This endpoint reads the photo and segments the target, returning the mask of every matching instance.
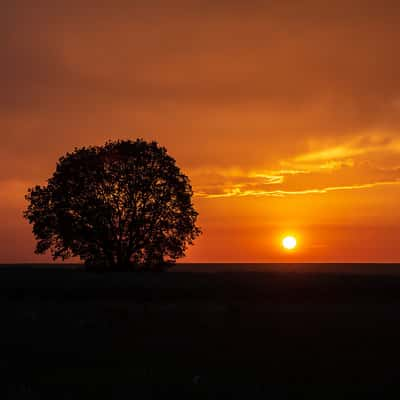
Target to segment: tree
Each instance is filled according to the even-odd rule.
[[[197,213],[192,203],[192,190],[188,177],[183,174],[164,148],[153,142],[149,143],[141,139],[134,141],[111,141],[102,146],[96,146],[77,148],[59,159],[56,170],[45,186],[36,186],[28,190],[26,198],[29,204],[23,216],[33,225],[33,231],[37,244],[35,252],[40,254],[50,250],[54,260],[78,256],[89,266],[100,266],[112,268],[136,268],[153,269],[172,264],[179,258],[184,256],[187,248],[201,232],[196,225]]]

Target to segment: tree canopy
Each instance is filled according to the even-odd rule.
[[[188,177],[181,172],[173,158],[167,154],[166,149],[155,142],[147,142],[141,139],[134,141],[111,141],[102,146],[94,146],[78,148],[60,158],[54,173],[45,186],[36,186],[28,190],[26,198],[29,203],[24,215],[33,226],[33,233],[37,240],[36,253],[43,253],[50,250],[54,259],[78,256],[89,266],[100,266],[114,268],[143,268],[148,269],[159,268],[173,263],[179,258],[184,256],[187,248],[201,232],[196,224],[197,214],[192,203],[192,189]]]

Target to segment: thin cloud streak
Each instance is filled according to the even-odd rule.
[[[389,181],[369,183],[357,185],[343,186],[337,186],[303,190],[295,191],[278,190],[272,191],[261,191],[249,190],[243,191],[239,188],[235,188],[231,190],[224,193],[218,194],[206,193],[201,191],[194,194],[197,197],[201,197],[210,199],[234,197],[246,197],[250,196],[261,197],[281,197],[295,195],[321,194],[325,194],[329,192],[343,190],[353,190],[373,188],[374,187],[388,185],[396,185],[400,184],[400,180],[393,181]]]

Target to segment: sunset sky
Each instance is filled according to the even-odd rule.
[[[165,146],[191,180],[203,235],[189,251],[185,262],[377,262],[400,262],[400,7],[398,1],[329,1],[157,0],[128,1],[50,0],[4,0],[0,14],[0,129],[2,141],[0,148],[0,262],[46,262],[51,257],[33,255],[34,241],[29,224],[22,217],[27,187],[44,182],[52,173],[59,157],[77,146],[103,143],[109,139],[153,139]],[[282,251],[279,241],[286,232],[298,236],[298,248],[292,252]]]

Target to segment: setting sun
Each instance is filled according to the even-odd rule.
[[[297,241],[295,237],[291,236],[286,236],[282,241],[282,245],[285,249],[289,250],[293,250],[297,245]]]

